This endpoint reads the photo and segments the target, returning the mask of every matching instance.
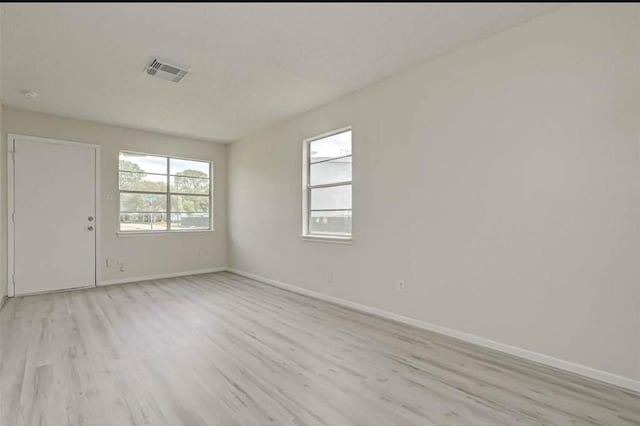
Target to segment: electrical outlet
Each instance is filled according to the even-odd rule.
[[[118,258],[116,261],[117,266],[118,265],[120,272],[124,272],[126,268],[126,264],[122,259]]]
[[[329,272],[328,275],[328,283],[333,284],[333,272]]]
[[[106,258],[106,264],[107,268],[112,268],[115,264],[113,258]]]
[[[405,286],[405,281],[403,280],[398,280],[397,283],[397,288],[399,292],[405,292],[406,287]]]

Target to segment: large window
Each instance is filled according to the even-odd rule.
[[[330,237],[346,239],[351,238],[352,230],[352,131],[343,129],[335,132],[305,141],[304,154],[304,201],[303,236]]]
[[[179,231],[212,229],[211,211],[212,199],[211,194],[212,186],[213,164],[209,162],[121,151],[119,155],[119,220],[121,232]]]

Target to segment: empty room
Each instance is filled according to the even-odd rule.
[[[640,3],[390,3],[0,3],[0,426],[178,426],[323,425],[327,426],[562,425],[640,426]]]

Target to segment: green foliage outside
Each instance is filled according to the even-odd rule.
[[[159,176],[159,181],[152,180],[154,176],[147,175],[137,164],[124,160],[120,160],[120,169],[137,173],[119,172],[119,189],[146,192],[158,192],[162,194],[143,194],[121,193],[120,202],[120,211],[135,212],[166,212],[166,176]],[[171,195],[171,212],[197,213],[204,213],[209,211],[209,180],[206,173],[196,170],[185,170],[178,176],[171,177],[171,192],[181,194],[200,194],[204,196]]]

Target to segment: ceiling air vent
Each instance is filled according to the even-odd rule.
[[[150,65],[146,67],[145,72],[149,75],[153,76],[177,83],[181,81],[191,70],[190,69],[173,64],[169,64],[168,62],[158,59],[154,59]]]

